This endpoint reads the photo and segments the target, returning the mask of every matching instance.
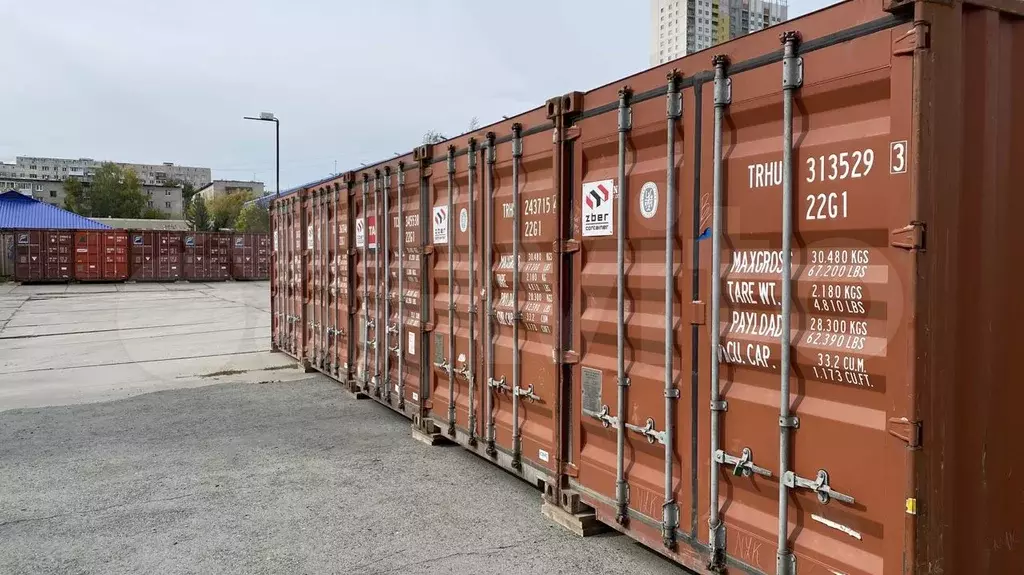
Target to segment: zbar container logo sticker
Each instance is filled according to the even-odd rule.
[[[614,180],[605,180],[583,184],[582,203],[583,236],[609,236],[613,234],[612,217]]]
[[[433,244],[447,244],[449,233],[449,222],[447,206],[437,206],[433,208]]]
[[[357,219],[355,222],[355,239],[356,247],[362,248],[365,244],[365,223],[363,219]]]

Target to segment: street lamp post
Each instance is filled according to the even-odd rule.
[[[275,141],[276,159],[275,163],[276,167],[276,195],[280,196],[280,150],[279,127],[279,119],[275,117],[273,113],[263,112],[257,117],[243,117],[247,120],[275,122]]]

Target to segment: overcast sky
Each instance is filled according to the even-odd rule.
[[[449,136],[464,132],[475,115],[483,125],[540,105],[552,95],[597,87],[648,67],[650,0],[156,0],[0,0],[0,56],[3,84],[0,94],[0,160],[11,161],[19,154],[147,163],[171,162],[212,168],[216,179],[258,179],[274,186],[273,124],[242,121],[242,116],[269,110],[281,118],[281,176],[283,189],[325,176],[336,170],[343,171],[416,147],[425,131],[433,128]],[[791,0],[791,18],[831,4],[827,0]]]

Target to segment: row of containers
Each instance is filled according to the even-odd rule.
[[[14,280],[25,283],[88,281],[140,281],[171,282],[181,280],[201,281],[246,280],[267,280],[270,276],[270,233],[240,233],[109,230],[15,230],[14,235]]]
[[[1009,462],[1019,458],[1021,385],[1017,361],[1023,320],[1010,279],[1022,244],[1021,194],[1010,175],[1023,116],[1007,117],[1020,51],[1008,48],[1022,21],[962,4],[849,1],[785,24],[800,33],[759,32],[724,44],[717,58],[702,52],[591,91],[552,98],[546,105],[468,134],[304,187],[272,202],[272,338],[274,347],[411,419],[415,436],[451,440],[543,489],[544,512],[581,532],[595,518],[700,573],[1021,573],[1024,475]]]

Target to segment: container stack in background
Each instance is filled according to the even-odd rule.
[[[1009,175],[1024,149],[1024,116],[1008,104],[1024,87],[1019,37],[1024,37],[1024,10],[983,0],[949,4],[852,0],[726,44],[599,88],[557,96],[544,106],[447,141],[292,190],[273,201],[271,283],[273,347],[411,419],[417,438],[455,442],[543,490],[545,513],[585,533],[596,520],[701,573],[1018,573],[1024,559],[1019,518],[1024,514],[1024,474],[1012,472],[1023,427],[1014,409],[1024,400],[1016,371],[1024,307],[1015,304],[1013,275],[1024,240],[1024,198]]]
[[[151,282],[249,280],[269,280],[270,233],[190,232],[135,230],[14,230],[14,281],[29,283],[85,281],[113,282],[128,281]]]

